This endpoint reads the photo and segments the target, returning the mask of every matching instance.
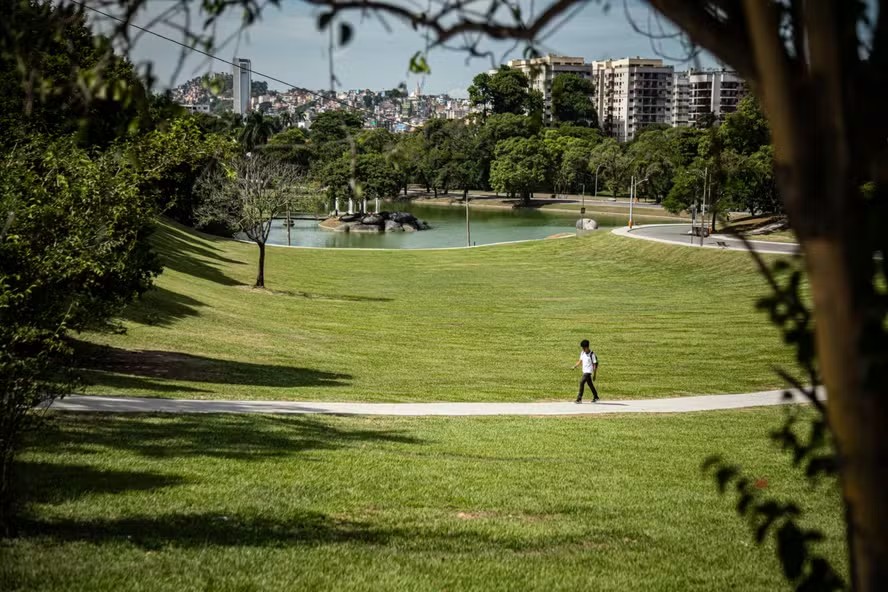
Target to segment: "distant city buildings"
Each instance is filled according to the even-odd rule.
[[[532,89],[542,93],[544,104],[544,122],[552,122],[552,84],[558,74],[573,74],[591,81],[594,87],[593,101],[602,131],[621,142],[630,141],[644,128],[652,125],[691,126],[702,116],[712,113],[718,122],[734,110],[746,91],[744,81],[734,72],[716,69],[679,71],[657,59],[634,57],[587,62],[581,57],[549,55],[543,57],[508,61],[507,66],[527,74]],[[174,100],[190,111],[216,114],[229,111],[245,115],[256,109],[272,117],[286,114],[290,125],[308,129],[318,114],[331,110],[352,109],[363,113],[366,128],[384,128],[396,132],[409,131],[420,127],[429,119],[440,118],[456,120],[467,118],[478,110],[468,99],[439,95],[425,95],[419,82],[409,95],[403,90],[376,91],[365,89],[331,92],[292,88],[286,91],[271,90],[263,83],[252,83],[250,59],[234,58],[231,74],[217,73],[193,79],[171,91]]]
[[[235,57],[232,64],[233,86],[233,112],[242,115],[247,115],[251,110],[251,95],[252,91],[251,68],[251,63],[249,59]]]
[[[594,76],[593,65],[585,62],[585,58],[561,56],[551,54],[540,58],[512,60],[507,63],[510,68],[519,70],[528,77],[531,89],[538,91],[542,94],[544,104],[543,117],[544,123],[550,123],[552,119],[552,85],[555,77],[560,74],[573,74],[590,81]]]
[[[199,104],[183,103],[179,103],[180,106],[184,108],[191,113],[203,113],[210,114],[210,104]]]

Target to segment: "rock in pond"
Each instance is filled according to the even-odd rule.
[[[358,214],[348,214],[339,217],[339,220],[343,222],[352,222],[357,221],[362,217]]]
[[[363,224],[355,224],[350,227],[350,232],[365,233],[378,233],[382,231],[381,227],[377,225]]]
[[[404,230],[403,226],[399,223],[392,220],[386,220],[384,228],[386,232],[398,232]]]
[[[576,223],[576,228],[580,230],[596,230],[600,227],[596,220],[592,219],[580,218]]]
[[[403,223],[408,222],[412,223],[416,221],[415,215],[405,212],[395,212],[390,215],[390,219],[396,222]]]

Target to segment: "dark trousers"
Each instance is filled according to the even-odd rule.
[[[592,380],[592,375],[589,373],[584,373],[581,378],[579,384],[579,390],[577,400],[582,400],[584,392],[585,386],[587,383],[592,392],[594,399],[599,399],[598,394]]]

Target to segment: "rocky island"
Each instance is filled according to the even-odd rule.
[[[405,212],[390,212],[383,211],[375,213],[356,213],[330,217],[320,222],[320,227],[324,229],[339,232],[412,232],[430,229],[429,223],[418,219],[412,214]]]

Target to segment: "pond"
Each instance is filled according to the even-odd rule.
[[[294,220],[290,235],[290,245],[297,246],[339,248],[366,248],[411,249],[454,247],[466,247],[465,209],[460,207],[423,205],[414,203],[399,202],[383,204],[382,208],[391,211],[408,211],[431,225],[432,229],[417,232],[363,233],[335,232],[321,229],[314,220]],[[546,213],[534,210],[486,209],[473,209],[469,212],[472,243],[478,245],[525,240],[542,239],[560,233],[573,233],[579,214],[559,213]],[[269,239],[269,244],[288,245],[287,230],[283,220],[275,220]],[[586,215],[597,220],[602,228],[619,226],[626,224],[626,217],[594,213]]]

